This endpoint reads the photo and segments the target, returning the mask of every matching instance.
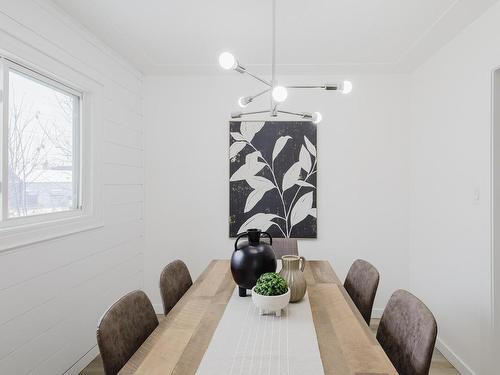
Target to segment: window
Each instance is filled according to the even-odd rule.
[[[82,94],[66,85],[4,58],[2,62],[3,91],[2,96],[2,130],[1,217],[2,224],[10,221],[15,222],[32,217],[42,220],[66,213],[81,211],[81,192],[80,143]]]

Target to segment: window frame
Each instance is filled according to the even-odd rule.
[[[104,87],[98,77],[82,73],[60,61],[49,59],[35,50],[22,51],[22,58],[0,49],[0,191],[0,252],[9,251],[33,244],[103,227],[101,186],[102,172],[102,129],[103,115],[101,105],[103,99]],[[79,99],[79,130],[74,135],[74,147],[78,144],[78,163],[75,157],[74,171],[78,170],[79,177],[76,189],[78,199],[73,209],[65,211],[17,217],[6,218],[8,194],[4,194],[4,183],[8,183],[8,171],[7,166],[8,143],[8,74],[11,69],[56,89],[76,95]],[[43,62],[43,68],[30,62],[36,60]]]
[[[82,109],[84,102],[84,97],[83,92],[51,78],[11,60],[6,58],[1,58],[3,87],[2,96],[3,100],[0,104],[2,106],[3,114],[1,142],[1,169],[2,175],[0,179],[0,194],[1,198],[0,207],[0,228],[14,227],[20,225],[48,221],[56,219],[80,216],[83,206],[81,183],[82,177],[81,172],[82,170],[81,165],[82,159],[80,143],[82,139],[81,135],[82,127]],[[8,176],[8,151],[9,103],[10,88],[9,81],[9,75],[11,71],[37,83],[41,84],[65,94],[68,93],[78,98],[78,113],[76,121],[73,121],[73,192],[75,201],[72,208],[64,211],[29,215],[18,217],[9,217],[8,196],[9,185]]]

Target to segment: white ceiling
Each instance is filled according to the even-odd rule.
[[[486,10],[495,0],[277,0],[277,60],[279,73],[301,74],[305,73],[332,74],[347,71],[384,72],[401,72],[411,70]],[[271,0],[52,0],[143,72],[150,74],[175,74],[192,73],[201,74],[217,72],[217,57],[220,52],[228,50],[236,54],[241,63],[257,72],[267,71],[271,58]]]

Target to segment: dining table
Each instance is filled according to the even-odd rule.
[[[307,284],[307,292],[302,302],[289,304],[281,316],[261,315],[253,305],[251,297],[239,297],[231,272],[229,260],[213,260],[174,307],[160,322],[158,326],[140,347],[121,370],[119,375],[216,374],[240,375],[249,374],[302,374],[369,375],[398,374],[389,359],[361,315],[329,262],[325,260],[307,260],[303,273]]]

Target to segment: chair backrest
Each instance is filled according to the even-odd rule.
[[[293,238],[273,238],[272,243],[272,247],[275,253],[276,259],[281,259],[285,255],[298,255],[298,244],[297,239]]]
[[[357,259],[351,266],[344,283],[345,288],[366,322],[369,326],[371,317],[373,305],[379,282],[379,273],[375,267],[368,262],[360,259]]]
[[[377,339],[383,348],[399,374],[424,375],[428,375],[437,334],[437,325],[434,317],[431,311],[427,308],[423,302],[409,292],[402,290],[397,290],[391,297],[385,309],[378,328],[377,335]]]
[[[192,279],[189,271],[185,263],[180,260],[176,260],[166,265],[160,276],[160,289],[164,310],[164,314],[167,315],[168,313],[182,297],[192,284]]]
[[[136,290],[125,295],[112,305],[104,314],[99,321],[97,331],[97,340],[106,375],[115,375],[126,363],[159,324],[158,320],[152,305],[146,294],[142,291]]]

